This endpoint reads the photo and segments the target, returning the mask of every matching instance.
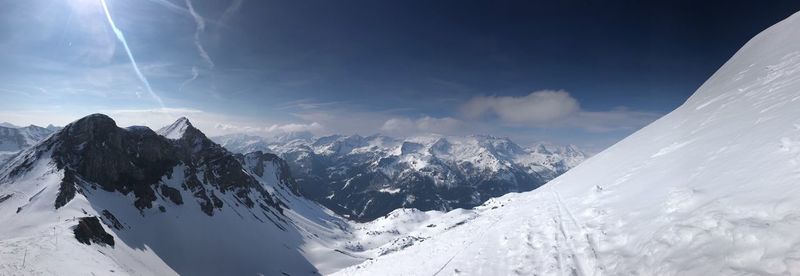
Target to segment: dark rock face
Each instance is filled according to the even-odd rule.
[[[77,191],[76,184],[76,178],[75,173],[70,169],[64,170],[64,176],[59,186],[59,191],[56,198],[54,205],[55,209],[61,208],[74,198]]]
[[[0,195],[0,203],[2,203],[7,200],[11,198],[14,195],[10,194],[5,194],[7,195]]]
[[[74,227],[73,231],[76,239],[80,242],[89,245],[93,243],[104,245],[108,245],[112,247],[116,244],[112,235],[108,234],[102,226],[99,219],[96,217],[84,217],[79,219],[79,223]]]
[[[75,121],[33,148],[22,153],[31,155],[30,159],[20,159],[11,170],[12,176],[15,171],[25,172],[42,153],[52,150],[52,157],[56,167],[64,173],[55,204],[56,209],[64,206],[85,188],[94,188],[95,184],[105,191],[127,194],[133,193],[135,199],[133,205],[140,210],[152,208],[159,195],[178,205],[186,203],[179,188],[192,194],[203,212],[210,216],[225,205],[218,195],[231,193],[240,204],[253,208],[259,203],[280,208],[281,204],[268,193],[255,178],[246,171],[234,155],[210,140],[183,117],[170,128],[180,128],[180,137],[169,139],[145,127],[118,128],[111,118],[101,114],[94,114]],[[185,178],[180,187],[171,187],[161,183],[162,178],[171,178],[177,165],[183,165]]]
[[[120,230],[124,229],[124,227],[116,217],[109,211],[104,209],[101,213],[103,217],[103,222],[110,227],[114,228],[115,229]]]
[[[183,200],[181,194],[179,190],[168,186],[166,185],[161,185],[161,194],[169,199],[174,203],[178,205],[182,205],[183,204]]]
[[[151,186],[157,182],[180,161],[175,149],[171,146],[168,140],[158,136],[155,132],[148,130],[129,131],[124,129],[118,128],[113,120],[105,115],[95,114],[81,119],[67,126],[51,138],[55,145],[53,156],[59,169],[68,172],[72,171],[86,181],[96,183],[103,189],[111,192],[118,191],[124,194],[133,192],[136,198],[134,205],[139,209],[152,208],[151,202],[156,199],[156,195]]]

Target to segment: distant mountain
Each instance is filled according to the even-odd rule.
[[[32,125],[25,127],[14,126],[4,122],[4,126],[0,126],[0,167],[10,158],[22,150],[27,148],[42,140],[56,131],[60,128],[51,125],[47,128],[43,128],[38,126]]]
[[[314,135],[309,132],[293,132],[285,134],[271,137],[264,137],[245,134],[230,134],[211,138],[213,140],[224,147],[235,152],[242,153],[246,153],[258,151],[267,152],[272,152],[272,147],[289,143],[296,140],[307,141],[313,139]]]
[[[20,127],[13,124],[6,122],[0,122],[0,127],[14,128],[18,128]]]
[[[286,159],[296,179],[300,193],[351,219],[369,220],[385,215],[398,208],[416,208],[422,210],[451,210],[455,208],[470,208],[481,204],[490,198],[513,192],[530,191],[577,165],[586,158],[585,154],[574,146],[561,147],[548,144],[540,144],[530,148],[523,148],[508,139],[489,136],[475,136],[459,137],[431,135],[400,139],[378,135],[366,137],[337,135],[315,138],[301,137],[294,139],[268,139],[244,135],[228,135],[212,138],[233,152],[265,151],[273,152]]]

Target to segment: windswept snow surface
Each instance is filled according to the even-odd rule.
[[[339,271],[340,275],[704,275],[778,275],[800,274],[800,143],[800,15],[796,14],[752,39],[716,73],[681,107],[535,191],[504,196],[492,202],[498,208],[479,208],[471,221],[400,251]]]

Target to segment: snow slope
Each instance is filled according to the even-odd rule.
[[[719,275],[779,275],[800,274],[800,179],[800,26],[800,14],[796,14],[754,37],[704,84],[679,108],[533,192],[506,195],[493,202],[498,208],[481,207],[471,221],[401,251],[340,271],[341,275]]]

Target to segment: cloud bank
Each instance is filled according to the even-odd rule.
[[[579,102],[567,92],[562,90],[543,90],[534,92],[522,97],[506,96],[481,96],[472,98],[461,107],[461,111],[464,116],[471,119],[476,119],[481,117],[494,115],[504,121],[519,123],[540,123],[551,122],[574,114],[580,110]]]
[[[464,118],[471,121],[490,121],[495,120],[507,126],[541,128],[578,128],[590,132],[607,132],[625,130],[634,130],[642,127],[659,118],[662,114],[652,112],[631,110],[625,107],[620,107],[605,111],[591,111],[583,110],[578,101],[569,92],[562,90],[540,90],[521,97],[509,96],[483,96],[475,97],[460,106],[459,110]]]
[[[381,126],[380,131],[387,134],[394,135],[411,135],[420,133],[451,134],[456,134],[462,131],[466,128],[466,124],[463,121],[449,117],[437,118],[425,116],[417,119],[403,118],[393,118],[389,119]]]

